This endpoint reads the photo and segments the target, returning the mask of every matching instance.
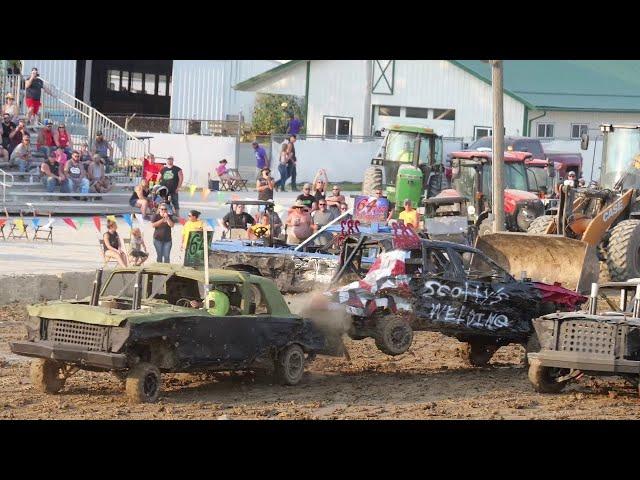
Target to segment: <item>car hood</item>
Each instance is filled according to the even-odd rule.
[[[46,304],[35,304],[27,307],[29,315],[44,318],[75,321],[94,325],[113,326],[120,326],[126,321],[133,323],[141,323],[153,321],[158,321],[178,316],[182,317],[189,316],[208,316],[207,312],[203,310],[166,305],[143,306],[141,310],[134,311],[66,302],[51,302]]]

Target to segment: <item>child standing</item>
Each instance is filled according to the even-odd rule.
[[[130,255],[135,258],[134,265],[139,266],[143,264],[148,257],[148,251],[141,232],[140,228],[135,227],[131,231],[131,248]]]

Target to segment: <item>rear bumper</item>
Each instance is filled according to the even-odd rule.
[[[45,341],[37,342],[20,341],[18,342],[10,342],[11,351],[16,354],[33,357],[42,358],[80,365],[84,365],[109,369],[121,369],[126,368],[128,364],[126,355],[114,353],[91,351],[81,348],[68,345],[53,344]]]
[[[544,351],[528,354],[529,363],[535,362],[542,366],[558,368],[566,368],[587,371],[615,373],[632,373],[636,374],[640,373],[640,361],[625,360],[585,354],[578,354],[571,352],[544,350]]]

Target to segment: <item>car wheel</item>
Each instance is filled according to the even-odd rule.
[[[558,378],[568,373],[566,369],[560,369],[551,367],[541,366],[539,361],[532,361],[529,366],[528,376],[536,392],[543,393],[559,393],[565,386],[569,382],[565,381],[558,381]]]
[[[142,362],[131,369],[128,373],[126,380],[125,387],[127,396],[132,403],[153,403],[158,399],[161,389],[161,375],[159,369],[153,364]]]
[[[305,360],[304,353],[300,345],[294,344],[288,346],[279,353],[276,361],[275,372],[278,382],[287,385],[296,385],[301,379],[304,372]]]
[[[537,335],[535,331],[529,336],[529,337],[526,343],[524,344],[525,350],[522,362],[523,366],[529,366],[528,355],[530,353],[535,353],[540,351],[541,347]]]
[[[375,343],[378,349],[387,355],[396,356],[405,353],[411,346],[413,338],[413,331],[408,322],[396,317],[384,317],[378,320],[376,327]]]
[[[494,344],[490,344],[479,342],[468,342],[464,350],[464,357],[470,365],[478,367],[486,366],[498,348],[498,346]]]
[[[59,392],[64,386],[66,379],[63,374],[63,365],[55,361],[47,359],[37,359],[31,362],[30,375],[32,384],[39,390],[44,393],[54,394]]]

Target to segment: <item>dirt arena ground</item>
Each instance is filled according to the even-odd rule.
[[[163,394],[157,404],[132,405],[127,402],[117,379],[109,374],[80,372],[70,378],[60,395],[47,395],[36,392],[29,381],[29,360],[11,354],[7,342],[23,338],[25,334],[21,323],[26,313],[22,305],[0,306],[0,418],[9,419],[428,419],[640,419],[640,400],[635,389],[621,380],[585,379],[571,385],[560,395],[541,395],[533,391],[521,362],[524,350],[518,346],[503,347],[497,352],[488,368],[469,368],[460,357],[460,342],[434,333],[416,333],[411,351],[394,359],[379,352],[371,339],[346,342],[351,358],[350,362],[343,358],[318,357],[310,366],[301,383],[293,388],[270,384],[269,378],[252,374],[164,375]]]

